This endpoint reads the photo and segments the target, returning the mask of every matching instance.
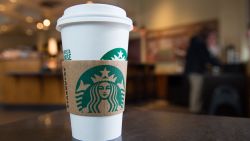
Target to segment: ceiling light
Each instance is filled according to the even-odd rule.
[[[6,9],[6,7],[4,5],[0,4],[0,11],[5,11]]]
[[[47,27],[50,26],[51,23],[49,19],[45,19],[43,22],[43,25]]]
[[[8,0],[12,3],[16,3],[18,1],[16,0]]]
[[[27,23],[31,23],[35,20],[30,16],[27,16],[25,19]]]
[[[43,23],[39,22],[40,23],[37,23],[36,27],[38,28],[36,29],[42,30],[44,27]]]
[[[48,43],[48,53],[52,56],[54,56],[58,54],[58,49],[57,40],[54,38],[49,38]]]

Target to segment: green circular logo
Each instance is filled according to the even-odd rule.
[[[77,105],[78,110],[82,112],[94,113],[111,112],[115,112],[119,110],[124,108],[125,91],[125,87],[124,78],[122,72],[117,68],[113,66],[109,65],[101,65],[89,69],[81,75],[77,83],[75,91],[76,95]],[[100,104],[103,102],[107,102],[109,106],[108,111],[102,111],[103,108],[100,108]]]
[[[116,48],[106,53],[101,59],[102,60],[117,60],[126,61],[127,59],[127,53],[125,49],[121,48]]]

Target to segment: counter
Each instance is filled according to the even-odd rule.
[[[186,114],[182,114],[145,110],[147,109],[136,109],[128,106],[124,115],[123,130],[122,137],[115,141],[249,141],[250,137],[250,119],[242,118],[221,117],[192,115]],[[0,141],[15,141],[19,140],[32,141],[77,141],[72,139],[71,135],[69,119],[69,115],[63,110],[28,119],[13,123],[7,124],[0,126]]]

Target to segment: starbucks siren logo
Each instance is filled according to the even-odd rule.
[[[124,78],[122,72],[117,68],[113,66],[109,65],[100,65],[102,66],[98,66],[91,68],[82,74],[79,79],[77,83],[75,91],[77,103],[78,110],[81,112],[96,113],[111,112],[115,112],[124,108],[125,90]],[[100,106],[102,102],[104,102],[108,103],[108,108],[105,112],[105,109],[101,107],[100,109]]]
[[[101,59],[102,60],[115,60],[126,61],[127,59],[127,53],[125,49],[121,48],[116,48],[106,53]]]

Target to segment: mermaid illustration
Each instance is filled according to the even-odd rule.
[[[93,68],[87,71],[82,75],[78,81],[76,88],[76,94],[77,106],[80,112],[81,111],[82,111],[90,113],[100,113],[102,112],[99,107],[102,101],[106,101],[108,103],[109,107],[108,111],[106,112],[116,112],[120,109],[124,108],[125,87],[124,80],[123,76],[119,69],[115,68],[117,67],[106,65],[102,65],[104,66],[97,66],[97,68]],[[95,72],[101,72],[97,74],[92,74]],[[96,69],[98,71],[93,71]]]

